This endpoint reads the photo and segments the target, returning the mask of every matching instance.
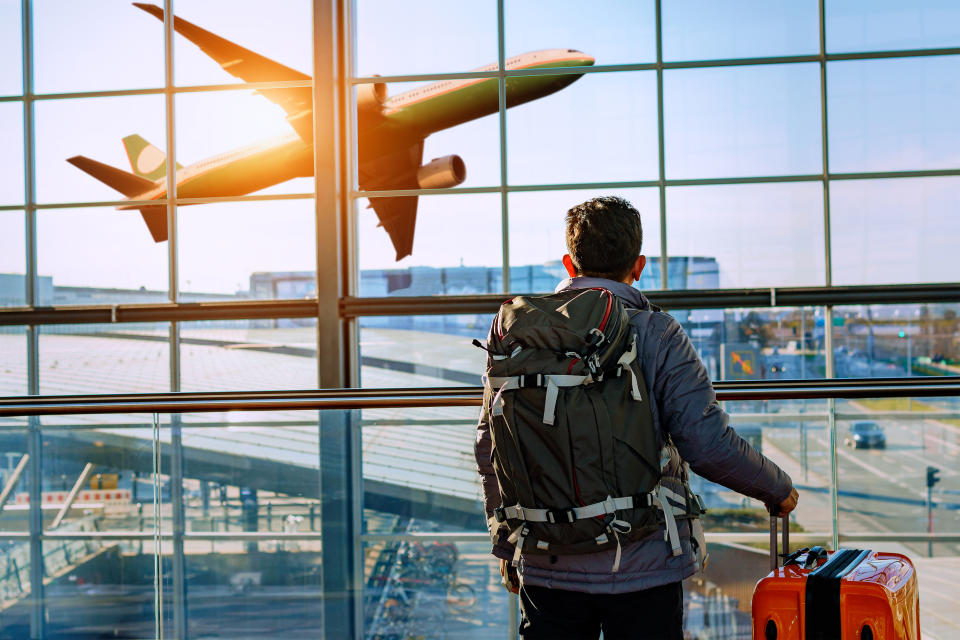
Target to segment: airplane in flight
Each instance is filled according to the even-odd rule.
[[[388,98],[385,83],[357,84],[358,185],[361,190],[386,190],[448,188],[462,183],[467,175],[464,161],[455,153],[423,163],[424,139],[432,133],[497,112],[499,101],[497,78],[442,80]],[[240,196],[298,177],[313,176],[313,133],[312,90],[308,87],[256,90],[285,110],[292,133],[232,151],[183,167],[177,164],[176,181],[178,198]],[[156,200],[166,198],[165,153],[138,136],[128,136],[124,141],[133,173],[79,155],[67,161],[133,200]],[[309,81],[312,77],[269,59],[175,16],[173,28],[221,65],[225,71],[246,82]],[[398,261],[412,253],[418,197],[370,197],[370,204],[393,243]],[[506,82],[506,107],[513,107],[559,91],[579,78],[583,72],[573,71],[569,74],[507,77]],[[595,58],[574,49],[551,49],[531,52],[506,59],[506,70],[591,66]],[[125,205],[118,209],[139,209],[155,242],[167,240],[166,206],[162,205]],[[162,21],[164,10],[154,4],[132,3]],[[497,63],[476,70],[496,72]]]

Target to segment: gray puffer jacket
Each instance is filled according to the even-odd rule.
[[[707,479],[768,504],[779,504],[789,496],[793,487],[789,476],[740,437],[729,425],[729,417],[718,405],[707,373],[689,339],[678,322],[667,313],[652,310],[649,302],[641,292],[623,283],[597,278],[579,277],[562,281],[556,289],[603,287],[617,295],[627,307],[643,310],[632,319],[638,338],[638,356],[648,387],[654,424],[662,442],[669,435],[670,462],[665,469],[662,484],[679,484],[684,460],[697,473]],[[673,557],[664,529],[644,539],[624,546],[619,571],[613,574],[615,549],[580,555],[554,556],[523,554],[519,567],[521,582],[529,585],[592,593],[622,593],[646,589],[682,580],[695,573],[696,556],[691,540],[690,522],[682,519],[678,524],[683,554]],[[484,409],[479,420],[475,452],[483,489],[487,518],[500,504],[500,495],[491,459],[491,440],[489,423]],[[494,556],[509,560],[513,557],[514,547],[502,536],[493,549]]]

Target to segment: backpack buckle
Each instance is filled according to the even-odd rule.
[[[494,508],[493,512],[495,518],[498,523],[504,523],[507,519],[503,506]]]
[[[552,524],[567,522],[568,523],[574,523],[576,520],[576,515],[573,508],[568,508],[564,509],[550,509],[546,511],[547,521]]]
[[[649,507],[654,506],[654,497],[649,493],[642,493],[634,496],[634,508]]]

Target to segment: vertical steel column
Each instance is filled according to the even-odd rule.
[[[32,27],[32,0],[21,0],[22,76],[24,144],[24,181],[26,264],[25,293],[26,302],[31,308],[39,305],[37,258],[36,186]],[[29,457],[29,491],[30,603],[30,640],[39,640],[45,637],[45,616],[43,544],[42,487],[42,437],[39,417],[31,416],[28,420],[27,448]],[[39,327],[31,324],[27,329],[27,386],[29,395],[39,395]]]
[[[825,259],[825,284],[832,287],[832,258],[829,169],[828,118],[826,52],[825,0],[819,0],[819,51],[821,108],[822,164]],[[835,550],[839,545],[838,482],[837,430],[836,421],[836,400],[832,398],[828,400],[828,422],[830,449],[830,497],[832,528],[832,545]],[[833,306],[828,304],[825,308],[824,327],[825,376],[832,379],[835,375],[833,345]]]
[[[347,90],[346,32],[349,0],[313,0],[313,104],[318,320],[318,372],[320,387],[341,387],[345,379],[343,325],[339,315],[339,300],[343,290],[343,254],[341,224],[349,203],[349,169],[344,165],[349,132],[347,115],[342,112],[349,101]],[[319,471],[322,549],[322,638],[335,640],[359,637],[358,585],[356,579],[359,497],[354,488],[361,474],[355,458],[359,453],[348,412],[332,411],[319,414]]]
[[[168,251],[168,299],[175,304],[179,298],[176,153],[173,37],[174,33],[173,15],[173,0],[164,0],[163,6],[165,73],[164,95],[167,157],[166,164]],[[171,417],[171,441],[170,456],[171,508],[173,517],[171,573],[172,583],[173,636],[179,640],[185,640],[187,636],[185,569],[183,533],[185,529],[184,519],[182,460],[182,445],[180,415],[175,413]],[[175,392],[180,390],[180,355],[179,322],[170,322],[169,335],[169,363],[170,389]],[[157,494],[153,499],[160,500],[161,496]]]
[[[359,281],[357,235],[357,201],[348,194],[358,185],[356,176],[357,134],[354,101],[354,88],[347,80],[356,76],[356,64],[354,46],[356,39],[356,9],[354,0],[345,0],[340,18],[341,42],[340,78],[344,79],[340,87],[339,107],[342,114],[343,148],[341,164],[343,178],[345,182],[342,214],[341,295],[354,297],[358,292]],[[359,318],[352,317],[341,320],[345,358],[344,369],[344,386],[360,387]]]
[[[655,1],[656,53],[657,95],[658,139],[658,179],[659,201],[661,289],[669,289],[668,268],[666,198],[665,173],[665,145],[664,122],[663,70],[662,37],[662,0]]]
[[[504,0],[497,0],[498,60],[498,117],[500,148],[500,194],[501,216],[502,262],[502,290],[505,294],[511,291],[509,227],[509,213],[507,185],[508,179],[506,120],[506,99],[507,83],[505,73],[505,13]]]
[[[342,51],[343,4],[348,0],[313,0],[313,129],[316,244],[318,386],[322,388],[338,388],[344,386],[346,376],[343,322],[339,315],[339,299],[343,295],[342,282],[343,254],[341,226],[349,198],[350,186],[347,181],[347,171],[342,162],[347,131],[341,105],[346,88]]]
[[[322,544],[322,639],[334,640],[359,638],[361,634],[359,605],[360,585],[356,582],[357,568],[356,550],[359,537],[356,520],[361,494],[357,494],[355,488],[360,479],[360,469],[357,463],[359,425],[354,429],[350,411],[328,411],[321,414],[319,429],[319,461],[321,516],[320,525]]]

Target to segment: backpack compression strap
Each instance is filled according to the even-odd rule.
[[[507,391],[523,388],[538,387],[546,387],[546,398],[543,417],[543,423],[550,425],[554,425],[556,403],[560,387],[572,387],[589,384],[593,381],[591,376],[560,375],[546,374],[531,374],[522,376],[500,377],[483,376],[484,385],[498,390],[492,404],[492,415],[502,415],[502,394]]]

